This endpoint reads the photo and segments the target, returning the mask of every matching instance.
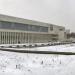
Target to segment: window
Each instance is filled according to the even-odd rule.
[[[20,30],[25,30],[25,28],[26,28],[24,24],[18,23],[13,23],[15,24],[14,27],[15,29]]]
[[[14,29],[19,30],[30,31],[43,32],[48,32],[48,27],[41,26],[33,25],[25,24],[19,23],[15,23],[11,22],[1,21],[0,24],[0,28],[5,29]]]
[[[63,31],[63,29],[58,29],[61,31]]]
[[[0,29],[2,25],[0,21]]]
[[[11,28],[11,24],[13,23],[9,22],[1,21],[1,23],[0,28],[9,29]]]
[[[53,25],[50,25],[50,30],[53,31]]]
[[[48,27],[46,27],[40,26],[40,32],[48,32]]]

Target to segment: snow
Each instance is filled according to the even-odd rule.
[[[65,44],[67,45],[62,45],[50,46],[42,47],[30,48],[8,48],[6,49],[11,49],[22,50],[26,50],[39,51],[52,51],[65,52],[63,51],[68,52],[75,52],[75,44]]]
[[[4,51],[0,51],[0,75],[75,75],[75,56],[73,55],[55,55],[51,54],[53,55],[49,54],[34,54],[22,53],[8,52]],[[75,48],[75,44],[73,44],[69,45],[71,44],[67,45],[53,46],[48,47],[44,47],[34,48],[34,50],[46,50],[61,51],[73,51],[74,53]]]

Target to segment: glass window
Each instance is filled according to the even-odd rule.
[[[15,23],[11,22],[1,21],[0,24],[0,28],[7,29],[14,29],[21,30],[30,31],[43,32],[48,32],[48,27],[40,26],[35,25],[31,25],[19,23]]]
[[[1,21],[0,23],[0,29],[2,26]]]
[[[50,30],[53,31],[53,25],[50,25]]]
[[[65,29],[62,28],[58,30],[62,31]]]
[[[14,23],[14,29],[21,30],[28,30],[28,25],[19,23]]]
[[[40,28],[40,32],[48,32],[48,27],[45,27],[41,26]]]
[[[11,28],[11,24],[13,23],[9,22],[1,21],[1,28],[7,29]]]

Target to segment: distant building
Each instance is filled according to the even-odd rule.
[[[0,44],[10,44],[25,43],[46,43],[52,41],[65,41],[66,39],[66,32],[65,27],[55,25],[41,22],[30,20],[20,18],[16,17],[9,16],[5,15],[0,15]]]
[[[69,33],[67,36],[67,40],[72,41],[70,42],[75,42],[75,33],[73,32]]]

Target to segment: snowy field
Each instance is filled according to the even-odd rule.
[[[34,54],[22,53],[18,53],[10,52],[0,51],[0,75],[75,75],[75,55],[59,55],[43,54]],[[61,51],[73,51],[74,53],[75,48],[75,44],[70,44],[72,45],[64,45],[56,46],[46,47],[42,48],[44,47],[35,48],[34,50],[46,50]]]

